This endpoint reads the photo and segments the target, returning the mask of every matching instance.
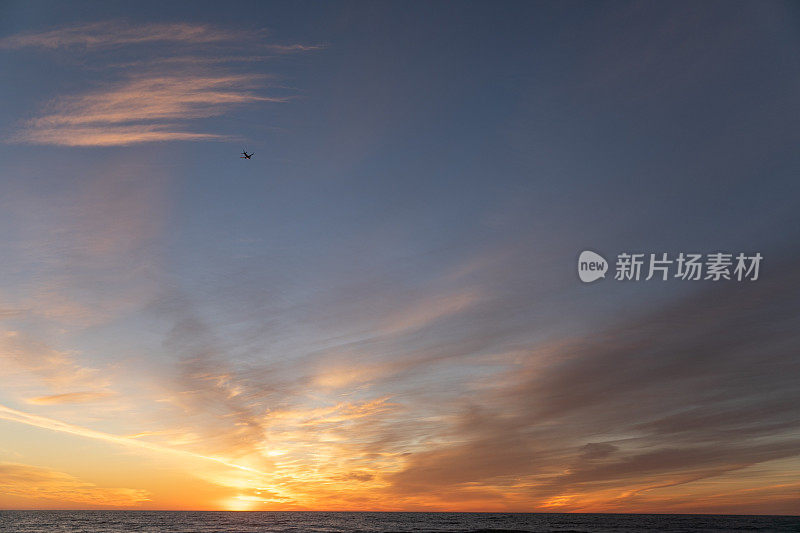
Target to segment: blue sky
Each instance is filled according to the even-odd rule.
[[[17,468],[44,469],[93,483],[101,495],[68,502],[46,495],[43,503],[21,488],[2,506],[95,505],[200,508],[311,508],[677,510],[787,512],[793,504],[780,473],[797,469],[796,456],[783,449],[793,428],[779,408],[775,420],[753,421],[729,455],[706,453],[732,446],[731,406],[740,390],[713,377],[753,375],[743,412],[785,405],[794,396],[783,377],[796,371],[797,338],[785,321],[798,318],[797,302],[790,299],[798,254],[798,10],[792,3],[471,2],[467,3],[87,3],[9,2],[0,6],[0,125],[0,303],[8,372],[0,375],[6,432],[51,442],[35,454],[22,441],[0,444],[1,459]],[[612,259],[620,252],[762,252],[762,279],[750,286],[696,282],[579,283],[574,262],[585,248]],[[215,470],[199,476],[195,498],[177,502],[146,477],[131,486],[107,473],[82,469],[54,450],[81,446],[82,439],[98,441],[106,465],[118,459],[114,446],[155,454],[196,453],[256,469],[263,478],[242,481]],[[662,433],[670,419],[689,415],[723,420],[714,435]],[[116,436],[147,434],[156,450],[63,428],[58,421]],[[696,378],[711,388],[670,398]],[[622,363],[641,388],[617,381]],[[253,483],[273,486],[273,499],[253,493]],[[509,447],[507,461],[489,460],[497,446]],[[178,480],[189,468],[179,461],[167,468]],[[750,503],[723,487],[755,493]],[[738,348],[718,343],[726,336],[740,338]],[[599,383],[590,384],[581,368],[593,369]],[[256,153],[251,161],[237,158],[242,148]]]

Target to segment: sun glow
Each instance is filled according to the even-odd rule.
[[[231,511],[245,511],[252,510],[256,503],[249,498],[245,496],[239,495],[221,502],[221,506],[224,510]]]

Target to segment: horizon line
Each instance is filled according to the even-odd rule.
[[[744,513],[719,513],[707,512],[685,513],[655,512],[617,512],[599,511],[595,512],[577,511],[457,511],[423,511],[401,510],[392,511],[364,510],[258,510],[196,509],[127,509],[123,508],[105,509],[66,509],[62,508],[44,509],[4,509],[0,508],[0,512],[177,512],[197,513],[201,512],[214,513],[386,513],[415,513],[438,514],[536,514],[559,515],[569,514],[580,515],[634,515],[691,516],[730,516],[753,517],[800,517],[800,513],[796,514],[782,514],[764,513],[760,514]]]

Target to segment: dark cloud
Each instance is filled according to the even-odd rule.
[[[619,449],[617,446],[607,443],[588,443],[580,449],[580,459],[587,460],[604,459],[615,452]]]
[[[162,312],[173,324],[164,341],[164,346],[175,358],[174,372],[165,375],[172,402],[183,410],[180,426],[200,436],[203,448],[235,454],[247,454],[258,448],[265,440],[264,420],[268,411],[281,405],[284,398],[293,395],[296,385],[283,379],[268,364],[252,365],[232,357],[225,344],[208,324],[199,317],[197,310],[186,297],[174,295],[163,298],[161,304]]]
[[[709,287],[666,307],[560,347],[543,367],[540,361],[508,377],[511,385],[500,383],[483,397],[471,399],[451,437],[457,444],[444,445],[410,456],[404,470],[388,477],[396,492],[421,491],[475,484],[511,487],[524,482],[538,501],[558,494],[586,492],[603,487],[634,489],[648,483],[667,486],[707,478],[800,454],[797,409],[800,393],[795,381],[800,372],[800,304],[797,259],[773,266],[761,280],[746,284],[731,283]]]

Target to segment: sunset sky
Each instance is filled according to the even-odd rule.
[[[800,5],[780,2],[78,2],[4,1],[0,8],[0,509],[392,510],[800,513]],[[579,281],[575,262],[582,249],[603,253],[758,252],[765,258],[757,281]]]

